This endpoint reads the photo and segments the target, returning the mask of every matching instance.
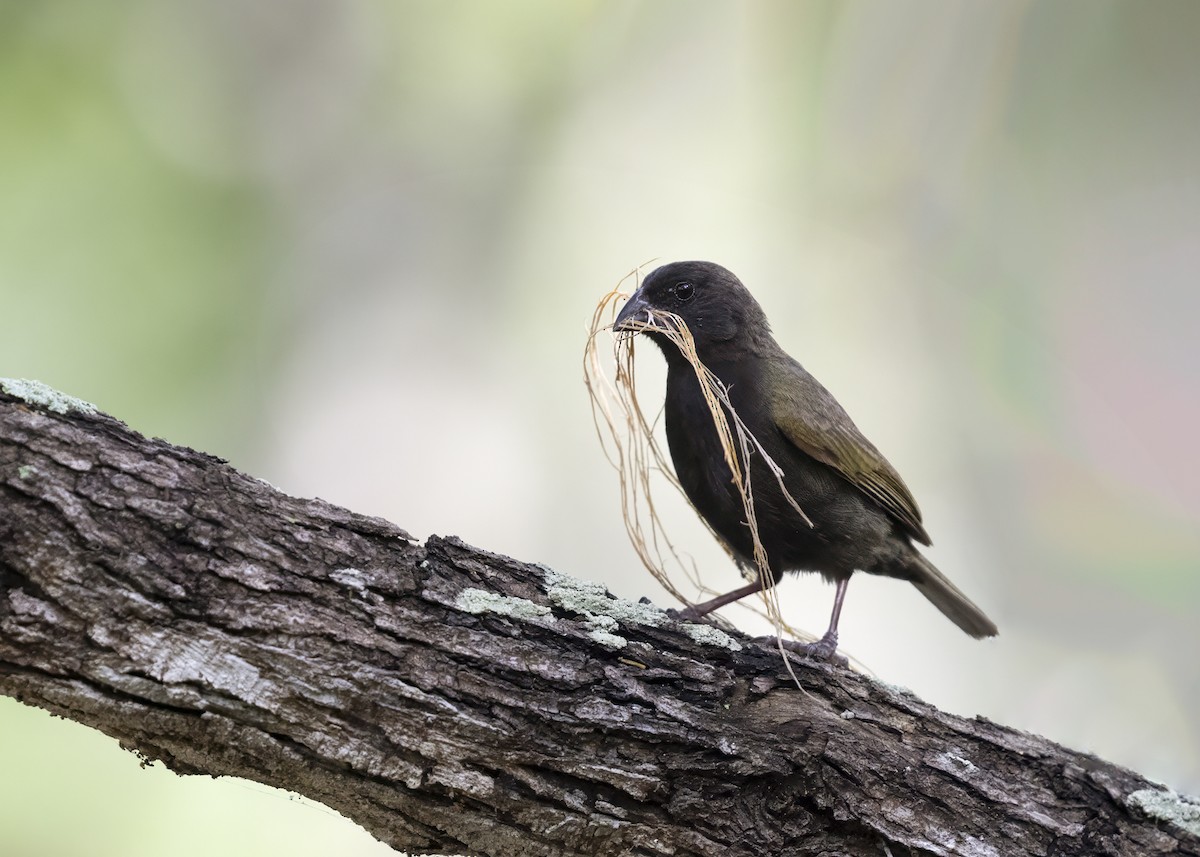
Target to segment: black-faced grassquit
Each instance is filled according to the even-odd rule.
[[[808,518],[801,516],[781,490],[780,481],[752,446],[749,457],[753,504],[760,539],[769,565],[761,579],[685,611],[685,616],[698,617],[776,583],[784,572],[818,572],[837,586],[829,630],[816,644],[785,644],[814,657],[833,658],[837,647],[839,618],[849,578],[856,570],[910,582],[949,619],[974,638],[991,637],[998,632],[993,622],[918,551],[914,544],[930,545],[917,504],[900,476],[856,426],[834,397],[775,341],[762,308],[737,277],[723,267],[704,261],[670,263],[653,271],[623,306],[614,325],[616,331],[638,329],[657,309],[678,315],[690,330],[700,361],[723,383],[736,415],[782,472],[783,485]],[[687,497],[742,565],[754,569],[754,545],[742,496],[736,486],[694,367],[662,330],[642,329],[661,349],[667,362],[665,429],[674,469]]]

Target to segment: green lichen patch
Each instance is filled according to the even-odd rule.
[[[63,393],[39,381],[23,379],[6,379],[0,379],[0,390],[33,405],[61,414],[77,413],[88,415],[96,413],[98,409],[90,403]]]
[[[711,625],[696,623],[684,623],[680,627],[692,640],[700,644],[716,646],[735,651],[741,650],[741,645],[729,635],[717,628]]]
[[[915,697],[913,691],[903,686],[887,682],[875,676],[867,674],[865,677],[871,682],[879,687],[884,689],[895,695],[902,696]]]
[[[645,625],[661,627],[674,621],[666,611],[652,604],[632,601],[614,597],[600,584],[577,579],[542,566],[550,602],[563,609],[584,616],[591,631],[591,636],[599,642],[615,647],[618,640],[621,648],[628,642],[613,633],[623,625]],[[730,635],[708,624],[680,623],[679,628],[698,644],[719,646],[736,652],[742,648]]]
[[[491,613],[519,620],[529,620],[542,617],[551,613],[550,608],[519,597],[507,596],[475,588],[468,588],[460,592],[454,606],[461,611],[477,615],[487,613]]]
[[[628,640],[620,636],[601,630],[593,630],[589,632],[589,637],[594,641],[609,648],[616,649],[622,649],[628,645]]]
[[[665,611],[653,605],[612,597],[602,585],[574,578],[543,566],[544,579],[551,602],[563,609],[583,616],[590,630],[589,636],[598,643],[614,649],[624,648],[629,641],[614,633],[623,625],[646,625],[657,627],[667,624],[670,620]]]
[[[1169,822],[1195,835],[1200,836],[1200,799],[1190,796],[1180,795],[1169,789],[1158,790],[1150,789],[1143,789],[1132,793],[1126,799],[1128,803],[1153,818]]]
[[[613,623],[607,630],[612,630],[619,624],[649,625],[655,627],[663,626],[671,620],[664,610],[654,605],[629,601],[611,596],[602,585],[577,579],[542,566],[548,596],[555,605],[567,610],[578,613],[603,624]]]

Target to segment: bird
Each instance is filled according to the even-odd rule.
[[[997,626],[917,549],[932,544],[913,495],[894,468],[860,430],[834,396],[776,342],[761,305],[730,270],[709,261],[680,261],[660,266],[647,275],[619,311],[612,328],[619,333],[646,335],[661,349],[667,365],[664,411],[665,432],[673,468],[686,497],[752,580],[744,586],[682,611],[680,619],[697,619],[739,599],[774,586],[785,572],[818,573],[836,586],[830,623],[824,635],[814,642],[776,641],[790,650],[815,659],[838,660],[838,626],[850,578],[856,571],[908,581],[959,628],[976,639],[996,636]],[[768,568],[757,569],[753,539],[742,494],[737,486],[694,366],[654,317],[663,312],[675,314],[689,330],[698,359],[725,387],[728,404],[756,442],[737,454],[744,473],[748,456],[754,517]],[[763,455],[774,461],[782,474],[773,473]]]

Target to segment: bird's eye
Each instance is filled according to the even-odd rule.
[[[678,283],[673,287],[672,292],[677,301],[681,302],[685,302],[691,299],[694,293],[694,285],[686,281]]]

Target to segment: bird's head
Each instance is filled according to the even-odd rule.
[[[703,358],[731,345],[744,346],[769,336],[769,326],[759,304],[735,275],[720,265],[699,261],[687,261],[667,264],[652,271],[621,309],[614,324],[614,330],[644,332],[662,347],[669,360],[677,348],[662,331],[662,321],[655,322],[655,312],[673,313],[684,321],[695,341],[698,354]]]

